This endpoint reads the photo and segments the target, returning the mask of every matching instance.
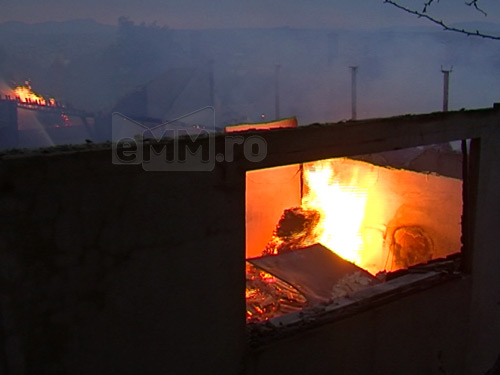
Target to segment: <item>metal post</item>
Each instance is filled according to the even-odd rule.
[[[209,87],[210,105],[215,108],[215,94],[214,75],[214,60],[209,60]]]
[[[352,111],[351,119],[356,121],[357,117],[357,72],[358,66],[350,66],[351,72],[351,113]]]
[[[441,67],[441,71],[443,74],[443,112],[447,112],[448,111],[449,93],[449,75],[451,71],[452,73],[452,67],[448,70],[443,69],[443,67]]]
[[[280,95],[279,88],[280,90],[279,83],[279,77],[280,65],[276,63],[275,68],[275,118],[277,121],[280,117]]]

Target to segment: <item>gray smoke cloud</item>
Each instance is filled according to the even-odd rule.
[[[453,68],[450,84],[450,109],[489,107],[498,100],[500,77],[500,43],[443,31],[376,1],[320,1],[312,3],[303,1],[217,1],[206,3],[195,1],[143,2],[141,7],[128,1],[87,2],[83,5],[72,1],[47,1],[43,6],[31,0],[3,3],[0,20],[7,21],[0,25],[0,89],[5,95],[16,84],[29,80],[36,92],[105,118],[115,111],[140,119],[165,121],[209,105],[215,106],[217,127],[231,124],[274,120],[276,116],[275,89],[279,84],[279,117],[296,116],[301,124],[347,120],[351,117],[351,85],[350,66],[358,66],[358,118],[382,117],[403,114],[439,111],[442,107],[442,67]],[[483,27],[500,33],[500,24],[494,24],[496,12],[488,14],[489,23],[468,23],[469,27]],[[458,12],[449,14],[456,20],[474,19],[477,15]],[[63,20],[73,18],[75,14],[96,19]],[[152,8],[158,22],[152,22]],[[275,72],[279,64],[279,83]],[[29,24],[37,20],[50,22]]]

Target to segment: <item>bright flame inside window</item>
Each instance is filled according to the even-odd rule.
[[[375,177],[371,172],[363,175],[360,165],[354,165],[346,171],[339,171],[339,159],[328,161],[321,161],[305,165],[304,170],[304,182],[306,186],[306,193],[302,200],[303,208],[317,210],[320,214],[320,220],[315,229],[318,242],[327,247],[343,258],[357,264],[362,264],[363,255],[363,236],[362,232],[368,194]]]
[[[344,280],[341,289],[350,290],[376,282],[374,276],[423,263],[459,252],[461,247],[462,185],[461,179],[447,177],[428,172],[424,173],[375,165],[367,162],[346,158],[337,158],[252,172],[247,173],[247,259],[258,267],[278,267],[281,273],[290,260],[289,253],[318,245],[346,261],[354,264],[361,274],[355,272]],[[272,309],[268,306],[266,311],[279,311],[279,297],[265,298],[266,292],[256,287],[258,277],[249,278],[247,271],[247,284],[259,290],[260,301],[272,302]],[[301,272],[300,265],[289,273],[293,279]],[[290,282],[291,286],[303,293],[303,284]],[[268,256],[278,256],[276,261],[263,259]],[[294,307],[300,299],[293,297]],[[305,250],[311,254],[314,250]]]

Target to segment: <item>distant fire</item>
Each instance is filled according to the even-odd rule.
[[[33,91],[29,81],[26,81],[24,85],[20,85],[14,88],[14,95],[20,102],[25,103],[36,104],[44,106],[56,106],[56,102],[54,98],[45,99],[45,98],[37,94]]]

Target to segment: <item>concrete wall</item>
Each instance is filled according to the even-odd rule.
[[[244,174],[238,179],[222,167],[208,173],[146,173],[140,167],[112,165],[110,150],[102,151],[26,157],[1,161],[0,166],[0,286],[0,374],[160,374],[241,373],[244,349],[244,250],[244,214]]]
[[[473,286],[470,310],[471,314],[471,323],[469,327],[468,369],[473,374],[481,374],[487,369],[491,368],[495,358],[500,355],[500,232],[499,228],[500,202],[500,125],[486,133],[480,140],[480,166],[478,184],[478,197],[472,260],[472,276]]]
[[[466,351],[466,331],[458,328],[468,326],[468,297],[471,283],[465,280],[451,282],[399,300],[381,307],[354,315],[348,318],[284,340],[277,341],[252,352],[247,374],[348,374],[352,375],[379,374],[464,374],[465,361],[462,354]]]
[[[487,110],[386,119],[258,133],[267,143],[268,156],[259,164],[243,160],[243,147],[235,149],[235,163],[217,163],[213,172],[145,172],[138,166],[112,166],[110,149],[1,157],[0,172],[0,373],[10,374],[234,374],[276,373],[301,374],[325,373],[346,374],[481,374],[491,367],[500,350],[500,268],[498,216],[500,209],[499,123],[499,111]],[[476,229],[472,252],[463,254],[472,271],[469,275],[290,338],[255,348],[248,347],[245,330],[244,281],[245,237],[245,172],[252,169],[443,142],[463,138],[481,138]]]

